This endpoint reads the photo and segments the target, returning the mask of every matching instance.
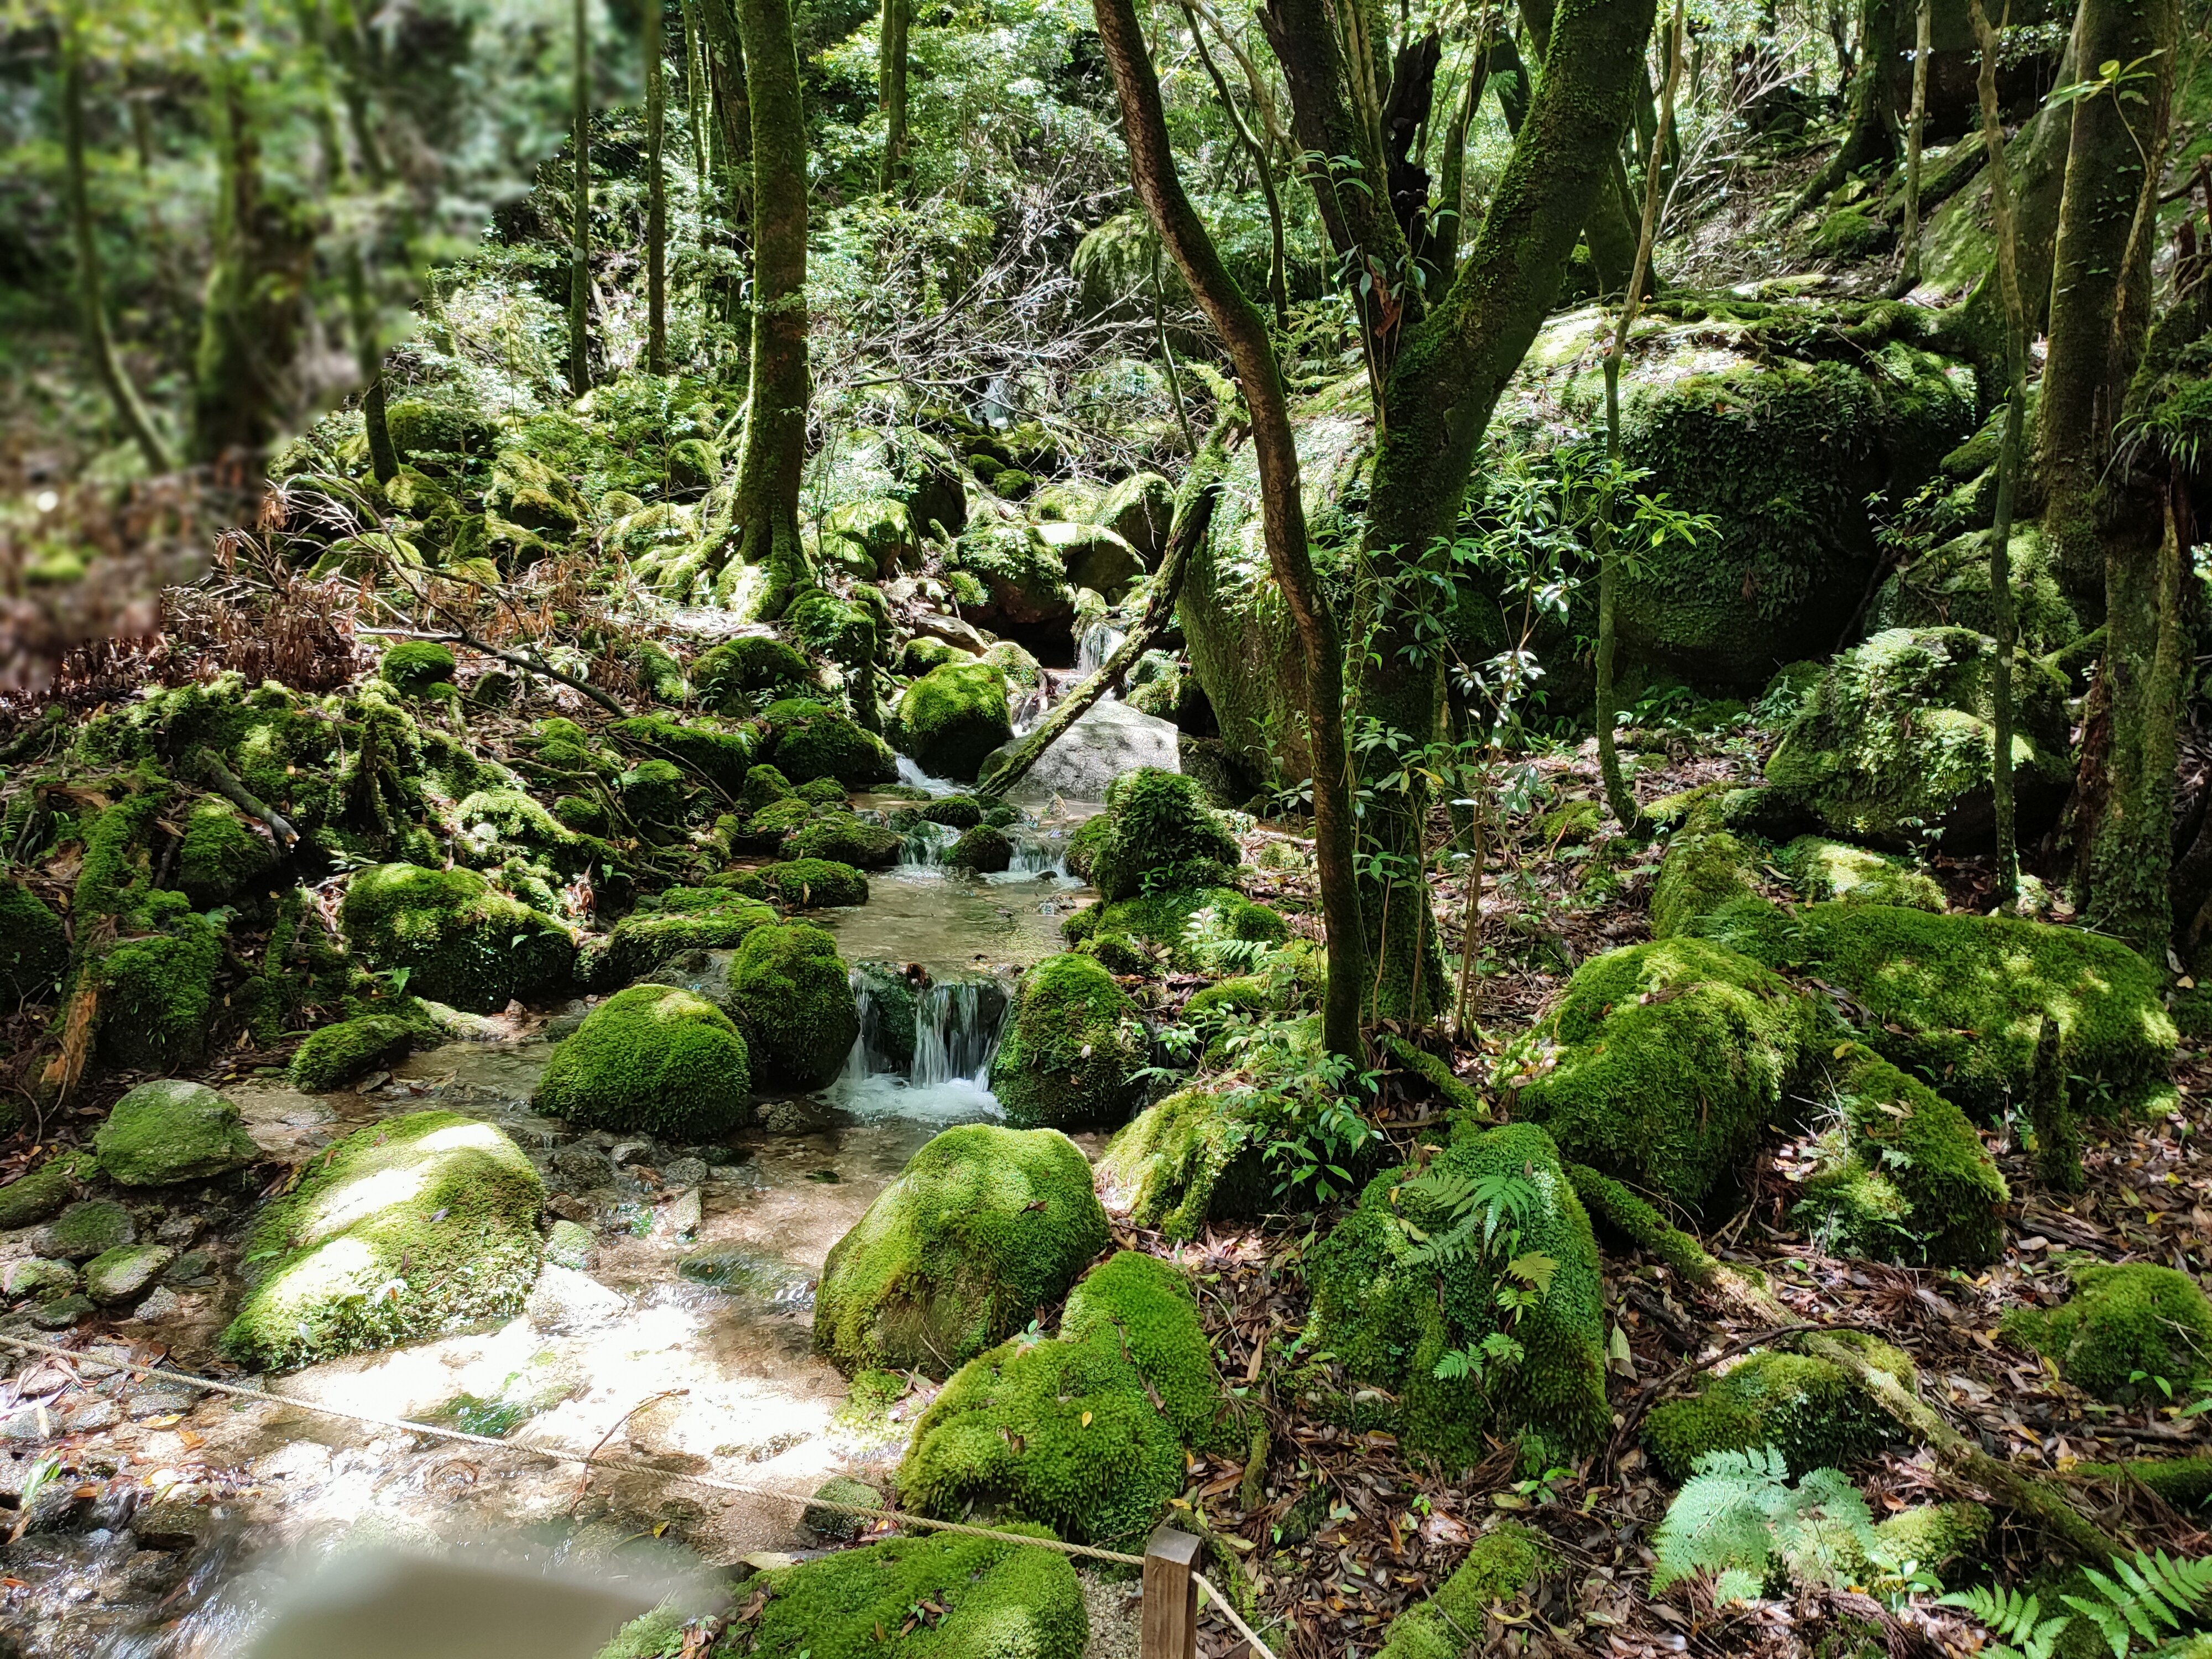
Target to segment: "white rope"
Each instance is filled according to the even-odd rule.
[[[1206,1596],[1262,1659],[1277,1659],[1273,1651],[1242,1618],[1225,1596],[1203,1575],[1194,1571],[1193,1577]]]

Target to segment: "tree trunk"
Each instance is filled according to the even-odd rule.
[[[661,0],[645,0],[642,33],[647,138],[647,217],[646,234],[647,264],[647,372],[657,376],[668,374],[665,287],[666,212],[664,168],[665,39]]]
[[[1410,590],[1457,523],[1476,450],[1495,404],[1548,313],[1580,232],[1597,204],[1639,79],[1653,15],[1652,0],[1565,0],[1559,6],[1546,63],[1474,246],[1453,287],[1406,343],[1388,380],[1389,417],[1374,468],[1359,586],[1358,714],[1413,748],[1427,744],[1437,728],[1441,670],[1425,635],[1422,600]],[[1427,793],[1417,783],[1395,798],[1370,805],[1365,825],[1373,843],[1360,906],[1376,962],[1373,1005],[1377,1016],[1425,1022],[1444,995],[1422,867]]]
[[[1626,173],[1620,166],[1615,145],[1607,144],[1607,164],[1597,200],[1583,228],[1583,237],[1601,295],[1624,295],[1638,252],[1638,222],[1631,208]],[[1540,64],[1548,58],[1553,11],[1553,0],[1524,0],[1521,12]],[[1632,96],[1632,116],[1636,105],[1650,99],[1648,79]],[[1649,292],[1656,289],[1656,276],[1650,276]]]
[[[1333,1053],[1360,1054],[1359,996],[1364,977],[1348,757],[1343,724],[1342,653],[1334,621],[1311,563],[1299,478],[1299,465],[1283,381],[1265,320],[1237,287],[1184,191],[1168,137],[1158,83],[1131,0],[1095,0],[1098,28],[1119,93],[1134,185],[1158,231],[1227,346],[1252,417],[1253,443],[1260,475],[1263,531],[1273,574],[1293,617],[1303,651],[1313,773],[1316,861],[1330,969],[1323,1037]]]
[[[1903,222],[1900,236],[1902,258],[1899,276],[1891,287],[1891,297],[1902,299],[1917,286],[1920,269],[1919,251],[1920,194],[1929,70],[1931,50],[1931,0],[1917,0],[1911,100],[1907,131],[1907,148]],[[1997,142],[2000,153],[2002,141],[2001,131]]]
[[[102,275],[86,179],[82,52],[76,15],[70,13],[62,26],[63,103],[69,210],[76,260],[78,295],[88,349],[97,373],[125,428],[139,449],[150,472],[160,474],[172,471],[172,459],[116,349],[106,317]]]
[[[790,0],[736,0],[737,23],[744,52],[752,165],[753,281],[750,389],[738,470],[731,562],[725,568],[722,592],[728,594],[736,557],[764,568],[767,584],[756,608],[759,615],[775,616],[813,576],[800,539],[798,509],[811,391],[805,294],[808,217],[805,142]]]
[[[879,99],[885,122],[885,143],[879,187],[886,193],[893,191],[904,174],[907,144],[908,31],[910,27],[912,0],[884,0],[879,39]]]
[[[1199,58],[1239,139],[1252,160],[1268,216],[1270,235],[1269,295],[1279,331],[1288,332],[1288,307],[1286,238],[1282,206],[1273,174],[1270,147],[1261,141],[1237,108],[1226,80],[1208,49],[1200,14],[1189,0],[1183,0],[1183,9]]]
[[[1790,210],[1792,217],[1823,200],[1857,173],[1869,167],[1887,167],[1896,155],[1896,122],[1889,101],[1888,73],[1900,46],[1902,0],[1863,0],[1855,58],[1846,98],[1846,127],[1836,153],[1799,195]]]
[[[568,318],[568,375],[571,396],[580,398],[590,387],[588,313],[589,291],[589,143],[590,71],[586,0],[574,0],[572,125],[574,167],[573,181]]]

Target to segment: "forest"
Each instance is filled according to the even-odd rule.
[[[2212,33],[2200,0],[2,0],[0,5],[0,1655],[153,1659],[323,1652],[337,1616],[363,1651],[641,1659],[1453,1659],[1474,1654],[1790,1659],[2212,1659]]]

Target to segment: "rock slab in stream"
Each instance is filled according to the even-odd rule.
[[[1178,729],[1170,721],[1146,714],[1122,701],[1106,700],[1088,709],[1009,791],[1009,798],[1018,801],[1046,800],[1055,793],[1067,800],[1099,801],[1114,779],[1139,768],[1179,771]],[[1006,756],[1015,744],[1002,745],[983,765],[982,776],[989,777],[994,763]]]
[[[139,1085],[120,1098],[94,1139],[102,1171],[125,1186],[160,1186],[210,1178],[254,1164],[261,1152],[246,1132],[237,1107],[216,1091],[185,1079],[162,1079]]]

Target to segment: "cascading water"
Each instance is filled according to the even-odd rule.
[[[861,1027],[831,1097],[837,1105],[865,1119],[893,1116],[957,1121],[996,1119],[1001,1115],[988,1083],[1010,1002],[1004,987],[990,979],[943,979],[916,986],[906,975],[883,964],[864,963],[854,968],[851,977]]]
[[[911,757],[902,755],[896,757],[897,780],[904,785],[922,789],[933,797],[940,797],[963,793],[966,787],[957,782],[929,775]]]
[[[1079,684],[1100,671],[1112,653],[1125,641],[1127,633],[1103,621],[1097,621],[1085,629],[1079,641],[1075,680]],[[1105,695],[1113,696],[1109,690]]]
[[[945,853],[958,838],[958,831],[948,826],[925,820],[917,823],[906,832],[898,863],[891,873],[908,877],[927,876],[942,872]]]

